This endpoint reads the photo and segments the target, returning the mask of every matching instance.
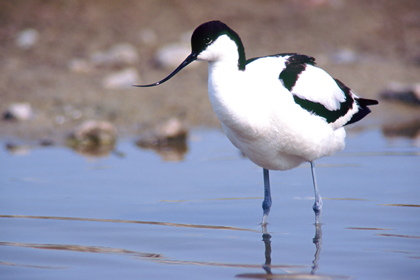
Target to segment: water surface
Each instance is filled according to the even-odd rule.
[[[387,139],[378,130],[349,134],[346,149],[341,153],[317,161],[318,182],[324,199],[324,208],[321,227],[315,228],[312,209],[313,195],[309,165],[305,164],[291,171],[271,173],[273,205],[269,219],[268,234],[261,233],[262,170],[241,156],[220,131],[213,130],[194,130],[189,137],[188,150],[181,162],[167,162],[151,150],[138,149],[131,140],[121,141],[112,155],[98,158],[82,156],[68,149],[60,147],[36,148],[23,155],[12,154],[3,149],[0,153],[1,183],[0,190],[0,279],[232,279],[236,278],[289,279],[417,279],[420,274],[420,151],[411,140],[401,138]]]

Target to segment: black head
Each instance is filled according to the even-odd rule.
[[[244,49],[240,38],[236,32],[231,29],[225,24],[220,21],[211,21],[202,24],[196,28],[192,35],[191,40],[191,45],[192,51],[190,55],[170,74],[165,78],[158,82],[152,84],[144,85],[135,85],[138,87],[150,87],[155,86],[161,84],[165,82],[171,78],[189,64],[197,59],[199,55],[219,37],[223,35],[227,35],[234,41],[235,41],[238,48],[239,57],[238,66],[239,69],[244,70],[246,62]]]

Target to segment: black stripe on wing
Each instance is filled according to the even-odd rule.
[[[301,98],[298,96],[293,94],[294,101],[298,104],[304,109],[321,117],[325,118],[328,123],[333,123],[341,117],[345,116],[350,109],[351,111],[354,101],[350,93],[352,91],[340,81],[338,79],[334,79],[339,87],[343,92],[345,96],[345,101],[341,102],[338,110],[330,110],[326,108],[323,104]],[[354,122],[359,120],[369,113],[371,111],[366,107],[365,108],[370,111],[368,112],[359,119],[352,121]],[[354,118],[357,114],[353,116]],[[354,120],[352,118],[350,121]],[[347,124],[351,122],[345,123]]]
[[[304,109],[321,117],[325,118],[328,123],[333,123],[341,117],[345,116],[356,104],[358,106],[358,110],[344,125],[354,123],[362,119],[372,111],[366,106],[379,104],[377,100],[368,99],[360,98],[353,98],[350,90],[347,86],[337,79],[334,79],[344,94],[345,96],[345,101],[340,103],[340,106],[338,110],[330,110],[320,103],[307,100],[299,97],[293,94],[293,97],[296,103],[300,105]]]
[[[280,73],[279,78],[282,82],[285,87],[290,91],[291,91],[299,77],[299,76],[306,68],[307,64],[315,65],[315,58],[309,56],[293,53],[295,54],[281,54],[277,56],[284,56],[291,55],[287,59],[285,63],[286,66],[284,70]]]

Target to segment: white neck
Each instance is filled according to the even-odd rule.
[[[224,35],[219,37],[210,45],[202,52],[198,55],[197,60],[207,61],[211,63],[223,62],[225,67],[230,64],[235,65],[238,69],[239,58],[238,47],[235,41],[233,41],[228,35]]]

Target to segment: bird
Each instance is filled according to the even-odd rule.
[[[244,46],[238,34],[224,23],[218,20],[213,20],[202,24],[195,29],[191,37],[191,52],[181,64],[165,78],[155,83],[135,86],[140,87],[152,87],[165,83],[193,61],[208,61],[208,94],[212,107],[220,122],[223,130],[229,140],[249,159],[263,169],[264,192],[262,226],[266,226],[272,203],[269,170],[289,170],[306,162],[310,163],[315,200],[313,207],[315,214],[315,223],[319,224],[323,204],[315,175],[315,160],[335,153],[344,149],[346,132],[344,126],[357,122],[372,111],[367,106],[378,104],[377,100],[361,98],[343,83],[315,65],[315,58],[300,53],[282,53],[246,59]]]

